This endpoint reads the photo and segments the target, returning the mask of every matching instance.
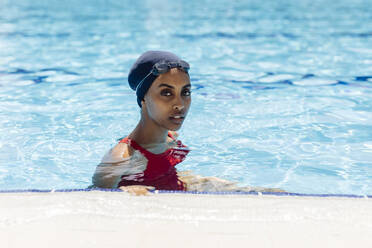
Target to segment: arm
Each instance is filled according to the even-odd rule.
[[[99,165],[97,165],[96,170],[92,178],[93,186],[103,188],[116,188],[118,184],[121,179],[121,168],[119,168],[129,162],[130,155],[129,150],[127,144],[123,143],[119,143],[109,151],[105,155]]]
[[[102,163],[98,165],[97,166],[96,170],[92,178],[93,187],[106,188],[116,188],[120,180],[120,176],[116,176],[111,173],[114,169],[113,170],[114,165],[102,164]]]
[[[106,154],[103,158],[101,162],[97,167],[95,172],[92,178],[93,187],[108,188],[117,188],[119,182],[124,171],[130,167],[130,160],[132,153],[131,149],[127,144],[123,143],[119,143]],[[147,195],[150,190],[155,190],[155,188],[151,186],[135,185],[130,186],[124,186],[120,187],[121,190],[129,193],[133,195]]]
[[[285,192],[285,191],[277,188],[273,188],[255,187],[248,186],[242,187],[235,184],[237,183],[223,179],[211,176],[205,177],[199,175],[195,175],[190,172],[178,172],[179,179],[187,185],[187,191],[201,191],[216,192],[220,191],[233,192]]]

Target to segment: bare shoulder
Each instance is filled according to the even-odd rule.
[[[132,154],[132,149],[125,143],[118,143],[106,153],[102,159],[101,163],[114,163],[119,162],[123,160],[123,158],[129,158]]]

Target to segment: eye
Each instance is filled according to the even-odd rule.
[[[172,94],[172,93],[169,89],[165,89],[163,90],[159,93],[163,96],[171,96]]]
[[[191,94],[191,90],[189,89],[184,89],[182,93],[182,95],[186,96],[190,96]]]

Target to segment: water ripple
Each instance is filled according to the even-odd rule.
[[[78,1],[68,6],[57,1],[28,2],[24,1],[4,1],[0,10],[0,134],[0,188],[82,188],[90,184],[92,173],[105,152],[137,124],[139,113],[135,94],[127,85],[127,76],[133,62],[145,50],[171,50],[190,62],[193,96],[191,109],[180,134],[184,143],[193,148],[190,157],[178,167],[203,175],[223,177],[229,180],[236,180],[242,185],[281,187],[285,190],[308,193],[331,193],[372,194],[371,112],[372,106],[371,45],[371,5],[364,1],[291,1],[218,1],[208,0],[202,5],[197,1],[170,1],[160,7],[158,1],[131,2],[131,8],[117,1],[94,1],[94,5]]]

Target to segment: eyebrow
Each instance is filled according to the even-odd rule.
[[[166,87],[174,89],[174,87],[170,85],[163,83],[158,86],[159,87]],[[186,84],[188,85],[183,86],[183,88],[190,87],[191,87],[191,84]]]

